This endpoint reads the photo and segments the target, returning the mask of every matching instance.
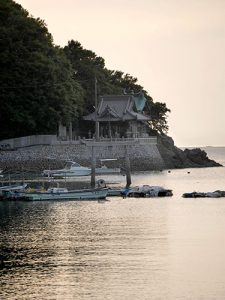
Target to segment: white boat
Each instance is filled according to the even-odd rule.
[[[72,161],[68,161],[63,169],[53,170],[44,170],[43,173],[44,176],[59,178],[66,177],[85,176],[91,175],[91,168],[86,167],[82,166],[76,162]]]
[[[89,189],[73,190],[69,191],[65,188],[51,188],[44,192],[30,192],[14,193],[12,192],[7,194],[7,199],[14,200],[38,201],[49,200],[96,200],[105,199],[107,195],[108,191],[108,189],[107,188],[101,189]]]
[[[27,186],[27,184],[11,184],[13,185],[1,186],[0,189],[0,196],[5,192],[14,191],[12,192],[17,191],[24,191]]]
[[[114,161],[118,159],[100,159],[100,162],[101,166],[96,168],[95,173],[96,171],[96,174],[118,174],[122,171],[121,170],[120,168],[111,168],[107,167],[104,163],[110,161]]]
[[[53,170],[44,170],[43,173],[44,176],[52,177],[57,178],[73,177],[80,176],[87,176],[91,175],[91,168],[82,166],[76,162],[72,161],[67,161],[66,165],[63,169]],[[103,164],[103,162],[108,161],[117,160],[115,159],[100,159],[101,165],[102,166],[95,168],[95,171],[96,175],[121,173],[120,172],[120,168],[109,168]]]

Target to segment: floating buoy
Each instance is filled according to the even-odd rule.
[[[106,187],[106,184],[104,180],[103,179],[99,179],[97,182],[98,187],[102,188]]]

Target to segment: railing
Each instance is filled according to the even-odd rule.
[[[0,150],[11,150],[19,148],[32,146],[37,145],[47,145],[54,144],[57,140],[57,136],[55,135],[31,135],[33,136],[28,136],[10,139],[0,141]]]
[[[139,142],[144,144],[145,143],[153,144],[157,144],[157,136],[153,136],[155,137],[141,138],[137,138],[137,139]]]
[[[157,144],[157,136],[151,136],[153,137],[143,138],[99,138],[98,140],[92,139],[85,139],[81,140],[81,143],[88,145],[95,144],[132,144],[136,143],[143,144],[153,144],[153,145]]]
[[[67,145],[86,144],[84,145],[100,144],[104,145],[109,144],[109,145],[116,144],[133,144],[137,143],[142,144],[157,144],[157,136],[148,137],[140,138],[142,137],[134,138],[113,138],[115,137],[109,138],[104,138],[102,137],[97,140],[96,139],[92,139],[80,138],[76,140],[58,140],[55,135],[38,135],[36,136],[30,136],[0,141],[0,150],[13,150],[19,148],[27,147],[37,145]]]

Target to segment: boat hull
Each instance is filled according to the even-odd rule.
[[[90,169],[88,170],[77,170],[65,172],[60,172],[52,173],[51,176],[55,178],[62,177],[66,177],[87,176],[91,175],[91,171]]]
[[[96,168],[96,174],[117,174],[121,173],[121,169],[119,168],[106,168],[102,167],[100,168]]]
[[[61,200],[92,200],[105,199],[107,195],[108,191],[108,189],[98,189],[94,190],[81,190],[71,191],[59,193],[47,193],[49,192],[43,193],[29,193],[21,195],[21,199],[23,200],[32,201]]]
[[[108,194],[106,195],[111,196],[121,196],[122,190],[120,189],[115,189],[111,188],[113,189],[109,188],[108,190]]]

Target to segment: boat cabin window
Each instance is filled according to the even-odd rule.
[[[78,163],[74,162],[67,162],[65,166],[65,169],[70,169],[72,167],[80,167],[80,165]]]

